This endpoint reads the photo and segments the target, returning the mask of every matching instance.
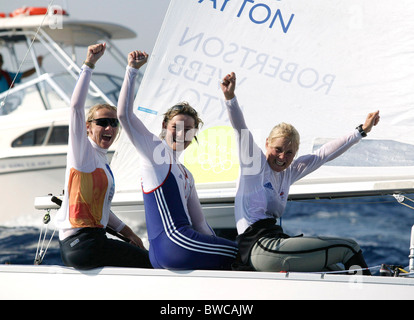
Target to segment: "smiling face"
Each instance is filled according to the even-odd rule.
[[[196,133],[195,122],[194,118],[188,115],[184,114],[178,114],[168,121],[168,123],[164,124],[164,128],[162,128],[166,130],[165,136],[165,140],[172,150],[177,151],[182,151],[186,149],[191,143]]]
[[[103,124],[95,120],[100,119],[117,119],[117,114],[115,110],[107,108],[102,108],[97,110],[92,113],[92,118],[87,123],[87,129],[88,135],[100,148],[104,149],[108,149],[112,145],[116,138],[119,130],[119,126],[115,127],[111,126],[108,122]]]
[[[290,166],[294,159],[299,148],[300,142],[300,136],[297,130],[290,124],[284,123],[280,123],[272,129],[269,136],[266,141],[266,155],[267,161],[273,171],[277,172],[281,172],[285,170]]]
[[[177,151],[179,152],[185,150],[191,143],[193,139],[197,140],[196,135],[203,123],[199,117],[197,111],[186,102],[182,102],[167,110],[164,116],[160,138],[165,141],[173,151]]]
[[[268,138],[266,141],[266,157],[269,164],[272,170],[276,172],[281,172],[287,169],[291,164],[295,157],[297,150],[296,146],[292,143],[290,139],[282,137],[280,138],[276,138],[270,141]]]

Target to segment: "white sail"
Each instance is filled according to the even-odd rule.
[[[369,112],[381,110],[381,122],[361,143],[333,162],[298,182],[291,190],[292,194],[318,194],[354,191],[414,190],[414,19],[414,2],[407,0],[393,2],[378,0],[287,1],[263,0],[172,0],[135,103],[136,113],[155,134],[160,133],[162,115],[168,108],[180,101],[188,101],[199,111],[205,124],[199,135],[199,144],[195,143],[186,151],[183,160],[194,176],[199,188],[220,193],[234,189],[239,173],[237,150],[233,132],[228,119],[219,82],[225,74],[234,71],[237,75],[237,95],[248,125],[258,145],[264,148],[265,140],[272,128],[281,121],[293,124],[302,135],[299,155],[309,153],[325,142],[348,133],[364,121]],[[140,190],[139,159],[137,153],[124,134],[112,164],[117,178],[117,191],[121,192]]]

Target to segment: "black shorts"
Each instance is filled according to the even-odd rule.
[[[145,250],[128,243],[107,238],[105,229],[89,228],[84,228],[75,234],[60,242],[60,250],[63,263],[67,266],[82,270],[86,270],[91,269],[108,266],[117,267],[146,268],[152,268],[149,259],[148,251]]]

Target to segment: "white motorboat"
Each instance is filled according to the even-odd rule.
[[[133,38],[137,35],[128,28],[115,24],[100,22],[75,20],[61,10],[52,9],[53,14],[41,14],[48,8],[27,8],[15,11],[13,17],[8,16],[0,19],[0,45],[4,50],[4,58],[10,58],[16,71],[21,63],[20,57],[29,47],[28,53],[37,71],[28,81],[17,84],[10,90],[0,94],[0,182],[3,187],[0,197],[0,225],[31,225],[36,214],[34,207],[34,198],[52,193],[61,194],[64,188],[68,131],[68,110],[70,99],[80,68],[81,62],[76,60],[76,49],[104,40],[108,45],[109,53],[107,63],[111,63],[111,59],[116,59],[117,75],[123,74],[125,58],[116,47],[112,40]],[[94,77],[87,103],[87,107],[103,102],[116,105],[122,78],[109,74],[101,74],[98,69]],[[38,65],[36,56],[44,55],[43,69]],[[115,144],[111,149],[110,156],[114,153]]]

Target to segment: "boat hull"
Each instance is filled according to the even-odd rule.
[[[55,266],[0,266],[0,282],[2,286],[0,293],[0,299],[32,299],[48,296],[52,287],[65,288],[61,290],[53,290],[53,299],[120,299],[161,300],[247,300],[316,299],[342,300],[355,299],[385,300],[398,299],[412,299],[414,295],[414,278],[370,277],[358,275],[328,275],[297,273],[268,273],[224,271],[180,271],[114,268],[105,268],[86,271],[77,271],[70,268]]]
[[[35,206],[35,199],[39,197],[44,197],[50,200],[50,194],[55,195],[60,195],[64,193],[65,174],[66,170],[67,154],[65,149],[65,152],[38,154],[16,157],[0,158],[0,183],[4,191],[0,193],[0,225],[12,227],[19,226],[38,226],[44,211],[39,212]],[[109,162],[112,158],[114,151],[110,150],[108,153]]]
[[[34,204],[35,197],[51,194],[62,194],[64,187],[66,160],[66,154],[50,154],[46,155],[10,158],[0,159],[0,179],[1,185],[5,187],[4,192],[0,193],[0,225],[14,226],[19,225],[29,225],[33,223],[33,220],[39,221],[39,212],[35,209]]]

